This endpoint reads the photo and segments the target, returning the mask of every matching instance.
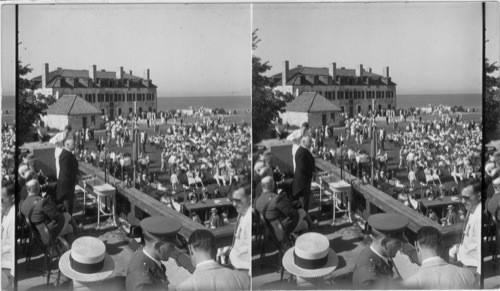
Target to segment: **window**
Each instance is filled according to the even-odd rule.
[[[362,90],[361,95],[362,97],[360,98],[365,99],[365,92],[363,91]]]
[[[331,121],[334,122],[335,122],[335,113],[331,113]]]
[[[109,93],[105,93],[105,102],[109,102],[109,97],[110,99],[109,94]]]
[[[358,111],[356,112],[361,113],[361,105],[358,105],[357,107]]]
[[[91,118],[91,125],[94,125],[95,123],[95,115],[92,115]]]
[[[341,106],[341,112],[344,113],[344,106]]]

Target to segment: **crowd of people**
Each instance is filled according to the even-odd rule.
[[[278,240],[282,242],[285,249],[293,249],[296,243],[304,244],[301,239],[317,227],[317,221],[313,221],[309,212],[312,197],[311,182],[316,176],[314,155],[339,165],[365,181],[379,187],[392,180],[392,186],[414,190],[416,181],[399,181],[397,174],[403,172],[405,176],[417,175],[418,182],[427,185],[433,183],[441,190],[440,195],[444,195],[448,189],[443,189],[444,182],[456,178],[455,185],[449,194],[455,194],[462,203],[464,208],[448,207],[448,211],[441,221],[443,226],[460,222],[464,223],[464,235],[459,243],[450,249],[449,258],[439,258],[442,240],[439,230],[433,227],[424,227],[417,232],[416,253],[409,254],[422,268],[410,278],[401,278],[392,260],[400,249],[409,242],[402,234],[410,221],[402,215],[383,214],[371,215],[368,220],[372,243],[358,255],[352,281],[355,288],[387,288],[391,289],[406,288],[477,288],[481,271],[480,230],[481,195],[480,182],[481,125],[473,120],[468,122],[448,118],[410,122],[406,128],[387,133],[385,128],[378,129],[376,120],[357,118],[347,123],[345,135],[336,140],[336,147],[325,145],[326,139],[332,136],[328,127],[310,129],[306,122],[300,128],[289,133],[286,139],[292,141],[293,172],[284,173],[276,165],[276,157],[269,152],[262,153],[254,163],[254,211],[260,219],[271,226]],[[306,272],[297,271],[297,259],[295,266],[283,258],[283,264],[288,271],[296,276],[296,285],[325,288],[329,283],[319,274],[328,269],[325,264],[314,274],[321,279],[310,280]],[[388,142],[401,147],[399,167],[390,168],[388,164],[389,157],[383,145]],[[352,138],[358,144],[376,137],[379,151],[373,159],[365,150],[358,150],[351,144]],[[365,178],[373,163],[376,177],[371,181]],[[470,169],[460,177],[459,171],[453,171],[455,164]],[[430,268],[435,268],[443,273],[437,273],[425,280]],[[434,193],[426,192],[426,199],[438,198]],[[439,276],[444,273],[449,274],[446,280],[440,280]],[[373,124],[376,134],[370,132],[368,124]],[[408,206],[417,208],[406,196]],[[323,238],[314,238],[319,242]]]
[[[481,151],[482,127],[480,122],[473,120],[465,121],[462,115],[451,116],[447,115],[432,116],[426,119],[416,118],[407,122],[406,126],[399,128],[398,117],[386,116],[387,125],[393,124],[392,128],[381,125],[381,121],[374,118],[360,115],[354,118],[347,119],[345,123],[345,130],[335,136],[333,127],[328,125],[322,127],[312,128],[307,131],[312,139],[311,153],[342,168],[361,179],[364,183],[371,184],[384,191],[388,190],[393,197],[418,211],[422,211],[417,196],[422,196],[430,200],[445,196],[457,196],[460,185],[471,180],[479,181],[481,177]],[[374,156],[361,145],[371,139],[376,138],[377,150]],[[439,217],[432,211],[426,214],[435,221],[443,222],[444,217]],[[460,208],[451,210],[459,217],[463,217],[464,209]],[[388,144],[390,149],[398,153],[391,157],[388,152]],[[446,219],[446,223],[453,224],[454,219]],[[293,135],[293,131],[287,138],[291,140]],[[452,180],[455,183],[444,183]],[[422,191],[414,190],[426,188]]]

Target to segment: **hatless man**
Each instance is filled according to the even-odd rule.
[[[308,225],[306,217],[308,217],[307,213],[302,209],[295,209],[290,201],[286,197],[285,195],[278,195],[273,192],[275,184],[272,177],[267,176],[262,179],[263,194],[255,201],[255,208],[273,225],[276,223],[281,223],[287,235],[293,232],[298,233],[305,231],[313,227]],[[278,236],[284,235],[277,232]],[[276,231],[279,228],[275,228]]]
[[[372,228],[371,235],[373,240],[371,244],[365,247],[358,256],[354,269],[353,278],[353,284],[355,289],[398,289],[398,282],[402,279],[393,261],[393,259],[406,241],[403,232],[409,222],[407,217],[397,214],[382,213],[372,215],[368,218],[368,225]]]
[[[59,157],[59,166],[60,172],[58,177],[56,201],[56,204],[63,204],[66,208],[69,213],[73,215],[73,207],[75,196],[75,186],[77,182],[78,168],[78,162],[76,158],[72,153],[75,149],[75,141],[72,139],[67,139],[64,143],[64,147]]]
[[[2,225],[1,234],[1,263],[2,271],[1,282],[2,290],[13,290],[16,260],[15,259],[15,247],[16,243],[15,234],[16,229],[15,224],[15,209],[14,205],[15,199],[15,192],[13,183],[2,181],[1,198],[1,227]]]
[[[59,161],[59,157],[62,152],[65,142],[68,139],[72,139],[74,138],[74,134],[72,131],[71,125],[66,125],[64,131],[58,133],[53,137],[50,139],[49,143],[55,144],[56,145],[55,154],[56,176],[58,179],[59,177],[60,170]]]
[[[296,166],[296,162],[295,159],[296,153],[300,146],[302,137],[305,136],[311,136],[311,134],[309,130],[309,126],[308,122],[304,122],[299,129],[296,130],[289,134],[286,139],[293,142],[292,148],[292,152],[293,170],[295,171]]]
[[[309,150],[311,143],[311,136],[304,136],[301,140],[301,144],[295,155],[296,168],[295,169],[292,190],[293,188],[292,197],[293,200],[300,200],[302,207],[307,213],[309,208],[309,204],[311,193],[311,184],[314,172],[315,172],[315,162],[314,158]]]
[[[252,227],[251,202],[251,193],[250,186],[242,186],[232,193],[232,197],[233,205],[238,213],[237,225],[234,236],[232,247],[229,256],[232,266],[237,270],[250,274],[250,250],[252,238],[251,231]]]
[[[467,185],[462,191],[460,196],[465,207],[468,212],[466,218],[466,222],[462,236],[461,243],[454,245],[449,251],[449,255],[452,261],[471,270],[478,281],[481,273],[481,220],[482,216],[481,199],[481,184],[479,183]]]
[[[155,216],[143,219],[140,224],[143,231],[145,245],[134,253],[128,266],[126,278],[126,290],[167,290],[169,283],[166,273],[166,268],[161,261],[166,261],[171,257],[179,261],[180,256],[185,255],[174,248],[178,242],[176,236],[179,231],[182,227],[182,223],[174,219],[170,219],[160,216]]]
[[[20,206],[20,210],[23,215],[30,220],[32,224],[40,230],[40,234],[44,243],[48,243],[50,239],[54,239],[59,236],[63,236],[71,244],[73,239],[73,234],[77,227],[76,224],[68,212],[60,212],[52,201],[47,197],[41,197],[40,185],[37,179],[32,179],[26,183],[26,187],[29,194]],[[45,232],[41,229],[43,223],[49,231],[50,238],[44,236]]]
[[[418,230],[415,245],[418,259],[421,264],[421,268],[414,274],[403,282],[403,285],[408,288],[415,289],[471,289],[476,287],[474,274],[468,269],[459,267],[448,263],[439,256],[442,249],[442,237],[438,229],[430,226],[424,226]]]
[[[248,290],[250,287],[250,278],[248,273],[240,272],[228,269],[223,267],[214,260],[216,251],[215,244],[215,237],[210,231],[203,229],[193,231],[189,238],[189,243],[188,247],[193,265],[197,267],[191,277],[177,286],[176,291],[186,291],[191,290],[195,291],[202,290]]]

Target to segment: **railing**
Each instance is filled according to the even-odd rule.
[[[410,240],[414,239],[417,231],[423,226],[432,226],[440,230],[443,237],[443,244],[444,248],[448,248],[454,244],[459,242],[463,228],[463,223],[459,223],[452,225],[443,227],[434,221],[405,205],[384,192],[370,185],[361,184],[360,179],[350,174],[346,171],[343,171],[344,180],[352,181],[353,195],[352,207],[353,212],[366,220],[372,214],[381,212],[390,213],[397,213],[406,216],[409,220],[409,224],[407,228],[410,231],[406,233]],[[322,159],[316,159],[316,165],[318,172],[327,171],[331,172],[339,177],[341,176],[341,169],[338,167]]]
[[[158,215],[177,220],[181,222],[183,226],[180,232],[181,236],[188,240],[190,235],[197,229],[206,229],[205,227],[187,217],[148,195],[134,188],[130,188],[116,187],[117,200],[118,208],[116,209],[117,215],[126,220],[132,224],[138,224],[141,219],[146,217]],[[230,246],[232,242],[235,225],[234,223],[226,226],[209,230],[215,235],[216,241],[216,247]],[[84,162],[79,162],[79,171],[82,176],[90,174],[95,174],[97,178],[104,181],[104,172],[97,168]],[[107,181],[117,185],[121,183],[120,179],[111,178]]]

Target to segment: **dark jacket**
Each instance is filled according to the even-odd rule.
[[[56,206],[51,200],[47,198],[43,198],[38,195],[29,195],[25,199],[20,206],[20,211],[25,217],[30,219],[34,226],[37,226],[43,223],[47,226],[52,239],[56,238],[61,232],[64,226],[64,217],[62,213],[58,210]],[[29,213],[33,207],[33,211],[30,218]]]
[[[64,149],[63,150],[60,155],[59,160],[60,171],[59,176],[57,187],[57,191],[56,202],[67,199],[71,199],[70,197],[74,197],[75,190],[75,186],[77,181],[78,169],[78,162],[74,155],[70,152]]]
[[[266,204],[270,201],[267,210],[264,214],[265,218],[271,222],[271,225],[275,221],[280,221],[287,234],[291,233],[297,226],[300,217],[298,211],[293,207],[291,202],[283,195],[278,195],[274,193],[265,191],[267,192],[263,192],[256,202],[255,206],[258,211],[262,213]]]
[[[310,152],[305,148],[301,146],[297,151],[295,155],[296,168],[294,173],[293,188],[293,192],[292,196],[295,197],[306,189],[310,189],[313,173],[315,170],[315,162],[314,158]]]
[[[132,257],[127,270],[126,281],[126,290],[130,291],[133,290],[167,290],[169,282],[165,272],[156,262],[144,254],[143,248],[139,248]]]
[[[393,281],[393,270],[382,258],[372,251],[369,245],[360,252],[355,265],[352,279],[353,281],[353,287],[356,289],[383,289],[390,286]],[[395,289],[393,288],[387,288],[388,289]]]

